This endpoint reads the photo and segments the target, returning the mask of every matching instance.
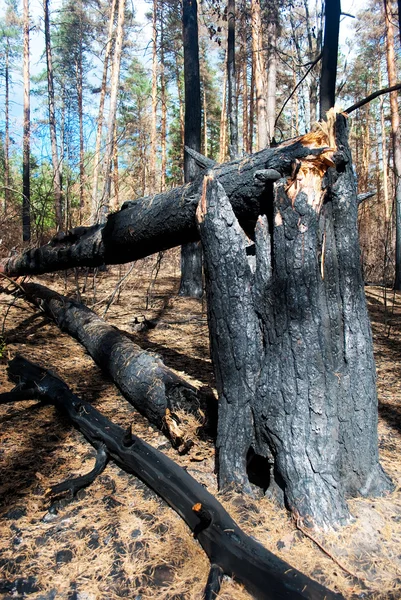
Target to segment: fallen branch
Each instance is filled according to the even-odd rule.
[[[180,452],[186,452],[194,443],[183,429],[180,419],[175,414],[177,410],[182,409],[193,414],[201,422],[205,420],[205,416],[210,418],[209,425],[216,419],[217,404],[211,391],[198,389],[188,383],[165,366],[161,359],[155,354],[145,351],[118,330],[107,323],[86,306],[59,294],[39,284],[27,283],[20,286],[25,298],[44,312],[61,329],[79,341],[102,370],[109,375],[128,401],[153,424],[157,426]]]
[[[315,600],[339,600],[342,596],[331,591],[307,577],[273,554],[252,538],[244,533],[216,499],[183,469],[167,457],[133,434],[130,428],[126,431],[114,424],[89,404],[71,392],[64,382],[48,371],[19,356],[9,362],[8,371],[9,378],[18,384],[18,389],[33,390],[39,399],[53,404],[67,415],[79,431],[96,447],[103,443],[109,457],[127,472],[138,477],[170,505],[184,520],[194,534],[211,561],[212,568],[208,583],[210,589],[218,591],[219,570],[242,583],[256,598],[264,600],[277,600],[281,599],[296,600],[304,599]],[[4,401],[4,396],[0,394],[0,403]]]

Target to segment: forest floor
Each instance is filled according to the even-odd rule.
[[[39,408],[33,400],[13,405],[0,406],[0,592],[5,600],[15,598],[78,600],[111,600],[128,597],[138,600],[200,600],[209,570],[209,560],[180,517],[134,477],[110,463],[103,474],[73,501],[53,503],[44,493],[52,485],[92,469],[94,450],[52,406]],[[186,456],[179,456],[164,437],[132,408],[112,383],[101,372],[79,344],[22,299],[14,300],[9,294],[0,294],[0,389],[7,392],[12,386],[6,375],[6,362],[17,353],[57,373],[72,389],[121,426],[134,422],[133,432],[168,455],[217,496],[243,529],[293,566],[348,598],[401,599],[401,296],[371,287],[365,289],[372,319],[378,375],[380,452],[382,463],[397,487],[390,497],[349,501],[354,523],[333,533],[313,533],[314,541],[299,530],[287,514],[262,497],[218,496],[214,467],[214,450],[212,442],[200,439]],[[178,257],[175,251],[167,252],[154,285],[155,257],[137,262],[125,280],[118,300],[109,307],[105,318],[145,348],[160,355],[166,364],[195,385],[215,386],[209,354],[205,303],[178,297]],[[131,267],[124,266],[86,277],[83,271],[78,278],[56,274],[36,279],[63,294],[76,295],[78,289],[84,301],[102,315],[120,277]],[[223,600],[245,600],[251,598],[241,586],[226,577],[219,597]],[[144,318],[157,320],[157,327],[139,332],[133,323]]]

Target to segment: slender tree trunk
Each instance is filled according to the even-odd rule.
[[[268,142],[270,145],[274,137],[276,113],[276,95],[277,73],[277,24],[278,16],[276,10],[270,9],[272,13],[267,26],[268,45],[267,64],[267,102],[266,106],[267,114]]]
[[[391,216],[391,205],[389,197],[388,182],[388,174],[387,151],[386,132],[385,125],[384,104],[384,100],[383,95],[380,100],[380,107],[381,129],[382,162],[383,174],[383,192],[385,208],[385,215],[387,224],[390,220]]]
[[[179,56],[177,50],[175,53],[175,75],[177,88],[177,92],[179,105],[179,114],[180,134],[181,150],[182,160],[184,163],[184,156],[185,134],[185,129],[184,104],[182,96],[182,91],[181,87],[180,74]],[[185,180],[182,178],[182,182]]]
[[[401,138],[398,102],[398,91],[390,92],[391,125],[391,129],[393,153],[393,159],[395,183],[395,210],[396,232],[396,243],[395,290],[401,290]],[[394,28],[392,22],[391,9],[391,5],[388,0],[384,0],[384,4],[386,31],[386,51],[388,78],[388,82],[390,87],[396,84],[396,62],[394,48]]]
[[[83,219],[85,206],[85,176],[84,153],[84,136],[83,113],[83,61],[82,38],[82,27],[80,40],[79,55],[76,67],[77,85],[78,112],[79,124],[79,200],[79,223],[81,224]],[[80,19],[82,19],[82,3],[81,1],[80,14]]]
[[[118,143],[117,128],[117,124],[115,121],[114,129],[113,152],[113,183],[114,195],[113,199],[112,208],[115,211],[119,210],[120,206],[119,193],[119,174],[118,151]]]
[[[235,13],[236,9],[235,4],[235,0],[228,0],[227,4],[228,24],[227,53],[228,95],[228,117],[230,129],[230,135],[229,152],[230,160],[234,160],[238,155],[238,125],[237,102],[236,68],[235,63],[235,27],[236,17]]]
[[[58,156],[55,107],[54,82],[50,32],[49,9],[49,0],[44,0],[44,20],[45,40],[46,54],[47,72],[48,94],[49,127],[50,131],[51,148],[53,169],[53,186],[55,202],[55,210],[56,224],[58,229],[63,229],[62,198],[61,179],[60,166]]]
[[[110,101],[106,147],[106,153],[104,161],[104,180],[102,198],[102,210],[104,220],[109,208],[111,185],[111,169],[113,150],[114,131],[117,111],[118,89],[120,77],[120,68],[124,33],[125,7],[125,0],[119,0],[116,37],[113,62],[111,76],[111,82]]]
[[[22,208],[22,235],[24,243],[31,241],[31,221],[30,198],[30,59],[29,36],[29,27],[30,23],[29,14],[29,0],[23,0],[23,69],[24,91],[24,112],[23,135],[23,173]]]
[[[166,188],[166,177],[167,155],[167,96],[165,72],[164,41],[164,25],[163,4],[161,4],[160,27],[160,85],[161,107],[161,180],[160,191],[163,192]]]
[[[208,118],[207,101],[206,90],[205,79],[203,79],[202,91],[203,101],[203,154],[206,158],[208,155]]]
[[[96,142],[94,158],[93,179],[92,187],[91,206],[92,213],[91,216],[91,222],[93,223],[97,222],[99,209],[97,195],[99,174],[101,161],[100,157],[105,101],[107,85],[107,76],[112,47],[115,12],[117,0],[112,0],[110,12],[107,43],[106,44],[100,95],[99,109],[97,121],[97,125]]]
[[[158,4],[157,0],[153,0],[152,33],[152,91],[151,95],[152,105],[151,131],[150,136],[150,148],[149,175],[150,193],[156,193],[156,166],[157,144],[157,86],[158,68],[157,45],[157,20]]]
[[[255,57],[252,50],[251,71],[251,76],[249,98],[249,133],[248,138],[249,144],[249,148],[248,152],[251,154],[253,151],[254,127],[255,100]]]
[[[340,0],[331,0],[325,2],[325,23],[323,52],[320,85],[320,120],[324,120],[329,109],[335,106],[336,78],[337,70],[338,48],[339,28],[341,11]]]
[[[243,125],[242,134],[243,152],[250,152],[249,147],[249,138],[248,103],[248,64],[247,41],[247,35],[245,17],[245,15],[242,20],[241,34],[242,56],[241,74],[242,76],[242,115]]]
[[[220,126],[219,149],[219,162],[222,163],[225,161],[226,155],[226,134],[227,126],[226,128],[227,114],[226,106],[227,104],[227,69],[224,69],[222,96],[221,114],[220,121]]]
[[[260,150],[269,146],[268,127],[267,98],[266,64],[265,53],[263,47],[261,9],[260,0],[251,0],[252,37],[252,49],[254,61],[254,76],[256,95],[257,138],[257,149]]]
[[[183,11],[182,17],[183,29],[184,64],[185,100],[185,145],[200,153],[201,145],[201,101],[198,34],[197,5],[196,0],[184,0],[182,5]],[[179,294],[182,296],[201,297],[203,293],[202,268],[202,248],[199,242],[183,245],[181,251],[181,280]],[[200,172],[194,159],[185,152],[184,161],[184,179],[186,183],[193,181]]]
[[[5,185],[4,196],[4,215],[6,215],[10,200],[10,168],[9,163],[10,145],[9,122],[9,85],[10,81],[9,66],[9,55],[10,51],[9,44],[9,40],[6,41],[5,56],[5,136],[4,159],[4,181]]]

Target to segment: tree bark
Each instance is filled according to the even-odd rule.
[[[5,131],[4,154],[4,204],[3,208],[4,216],[6,216],[8,207],[10,203],[10,167],[9,163],[10,147],[10,137],[9,130],[10,126],[9,119],[9,111],[10,97],[9,90],[10,78],[9,69],[10,63],[10,46],[8,38],[6,41],[5,54]]]
[[[120,211],[110,215],[106,224],[76,228],[66,233],[59,233],[48,244],[8,259],[0,268],[9,275],[37,274],[81,266],[99,266],[103,264],[119,264],[129,262],[184,243],[194,242],[199,239],[195,219],[195,214],[200,195],[203,174],[196,181],[160,194],[124,203]],[[266,149],[247,158],[216,166],[210,170],[213,175],[223,186],[237,216],[246,233],[252,237],[258,215],[272,202],[272,187],[263,183],[257,171],[276,172],[276,178],[281,174],[287,176],[292,172],[294,161],[319,154],[320,150],[309,148],[302,137],[272,149]]]
[[[323,50],[320,84],[320,121],[324,120],[327,112],[333,107],[335,103],[336,82],[338,51],[338,45],[340,18],[341,12],[340,0],[332,0],[325,3],[325,24]]]
[[[184,131],[185,145],[200,153],[201,145],[201,101],[198,34],[197,5],[196,0],[183,0],[182,9],[184,60],[185,110],[185,126]],[[181,247],[181,279],[179,292],[180,296],[200,298],[203,293],[202,268],[202,249],[200,244],[191,243]],[[184,183],[193,182],[199,174],[199,170],[195,160],[186,152],[184,158]]]
[[[268,53],[267,54],[267,76],[266,99],[267,124],[269,145],[271,144],[274,137],[276,116],[276,98],[277,76],[277,39],[278,17],[278,10],[275,8],[270,8],[270,12],[269,21],[267,25]]]
[[[157,0],[153,0],[152,27],[152,80],[151,103],[152,110],[150,138],[149,176],[149,193],[156,193],[156,168],[157,146],[157,85],[158,69],[157,46],[157,22],[158,4]]]
[[[118,9],[116,37],[111,76],[111,83],[110,100],[108,124],[106,144],[106,150],[104,160],[104,178],[101,205],[101,213],[104,220],[109,210],[110,195],[111,187],[111,170],[113,151],[114,131],[117,112],[118,89],[120,78],[120,70],[122,50],[124,38],[125,4],[125,0],[119,0]]]
[[[254,64],[254,78],[256,94],[257,139],[257,145],[258,151],[266,148],[269,144],[269,140],[267,124],[267,94],[266,65],[265,52],[263,48],[262,33],[262,24],[260,0],[251,0],[252,39],[252,48]]]
[[[37,306],[62,330],[78,340],[101,369],[113,380],[124,396],[134,407],[171,440],[173,445],[185,452],[192,444],[175,412],[181,409],[191,413],[201,422],[207,417],[212,428],[215,421],[215,400],[211,392],[196,389],[166,367],[158,356],[143,350],[117,329],[108,324],[85,305],[58,294],[40,284],[22,284],[21,288],[30,302]]]
[[[22,235],[24,243],[31,241],[31,220],[30,197],[30,71],[29,26],[30,21],[29,14],[29,0],[23,0],[23,70],[24,92],[24,107],[23,130],[23,174],[22,197]]]
[[[227,65],[226,65],[228,77],[228,113],[230,128],[230,138],[229,151],[230,159],[232,160],[238,157],[238,125],[237,102],[236,70],[235,61],[235,35],[236,13],[235,0],[228,0],[227,4],[228,26],[227,51]]]
[[[212,176],[206,177],[197,215],[201,238],[204,246],[211,350],[219,397],[218,440],[219,483],[222,488],[234,484],[246,490],[252,480],[252,463],[256,457],[264,467],[259,475],[268,494],[282,500],[295,516],[319,527],[328,528],[347,521],[349,517],[346,498],[382,494],[393,488],[378,462],[377,403],[372,341],[361,273],[357,228],[357,197],[344,116],[339,116],[336,123],[335,138],[312,134],[306,136],[312,144],[337,146],[337,154],[328,153],[310,161],[301,161],[292,179],[278,181],[275,185],[273,206],[269,205],[257,224],[255,234],[255,256],[248,256],[249,242],[243,233],[221,186]]]
[[[395,213],[396,233],[395,266],[395,290],[401,290],[401,140],[400,123],[398,101],[398,93],[395,91],[390,93],[391,125],[391,132],[393,152],[393,159],[395,186]],[[390,88],[396,84],[396,67],[394,47],[394,29],[392,21],[391,8],[388,0],[384,0],[384,6],[386,30],[386,51],[388,78]]]
[[[48,94],[49,126],[50,131],[51,149],[53,169],[53,187],[55,203],[55,213],[57,229],[61,230],[63,227],[63,213],[62,200],[61,177],[60,165],[58,155],[57,141],[55,105],[53,67],[51,45],[49,10],[49,0],[44,0],[44,22],[45,38],[46,56],[47,72]]]
[[[28,399],[34,397],[53,404],[69,418],[75,426],[98,451],[105,453],[127,472],[137,476],[171,506],[187,524],[211,561],[213,571],[217,569],[241,582],[252,595],[259,600],[307,600],[341,600],[342,596],[331,591],[307,577],[273,554],[252,538],[244,533],[216,499],[188,473],[166,456],[133,434],[131,426],[125,431],[105,417],[96,409],[73,393],[64,382],[44,369],[33,364],[21,357],[16,357],[8,365],[9,378],[18,385],[14,391],[0,395],[0,402],[20,401],[25,393]],[[209,587],[216,589],[215,577],[209,577]],[[103,455],[101,466],[105,465],[106,459]]]
[[[108,67],[112,49],[114,22],[116,3],[117,0],[112,0],[110,11],[108,34],[106,45],[100,94],[99,109],[97,121],[96,143],[95,148],[93,174],[91,206],[91,221],[93,224],[97,223],[99,210],[97,194],[98,190],[98,183],[100,167],[100,153],[101,147],[104,112],[104,108],[106,93]]]

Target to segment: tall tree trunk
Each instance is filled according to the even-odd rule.
[[[327,112],[334,106],[335,101],[338,49],[339,29],[341,10],[340,0],[331,0],[325,2],[325,23],[324,38],[320,85],[320,120],[324,120]]]
[[[384,100],[383,95],[380,99],[380,107],[381,129],[382,162],[383,170],[383,192],[385,208],[385,215],[387,224],[390,220],[391,216],[391,204],[389,196],[388,183],[388,172],[387,151],[386,132],[385,125],[384,104]]]
[[[401,141],[400,124],[398,102],[398,91],[390,92],[391,125],[391,129],[393,152],[393,160],[395,184],[395,210],[396,232],[395,281],[395,290],[401,290]],[[389,0],[384,0],[384,4],[386,31],[386,51],[388,78],[388,82],[390,87],[396,84],[396,62],[394,48],[394,28],[392,23],[391,6]]]
[[[201,145],[201,101],[198,34],[197,5],[196,0],[183,0],[182,10],[184,61],[185,103],[185,145],[200,153]],[[203,292],[202,269],[202,249],[199,242],[184,245],[181,249],[181,278],[179,294],[183,296],[196,297],[200,298]],[[184,179],[186,183],[193,181],[200,172],[194,159],[185,152],[184,159]]]
[[[268,142],[270,145],[274,137],[276,113],[276,95],[277,73],[277,40],[278,14],[276,9],[270,9],[271,14],[270,15],[267,27],[267,39],[268,43],[267,64],[267,86],[266,90],[267,94],[267,102],[266,106],[267,114]]]
[[[166,188],[166,177],[167,155],[167,96],[165,70],[164,43],[164,25],[163,4],[161,4],[160,27],[160,85],[161,107],[161,180],[160,191],[163,192]]]
[[[237,102],[236,70],[235,61],[235,29],[236,17],[235,13],[236,9],[235,4],[235,0],[228,0],[227,4],[228,26],[227,49],[227,58],[228,100],[227,104],[228,112],[228,117],[230,128],[230,135],[229,152],[230,160],[234,160],[238,155],[238,125]]]
[[[241,65],[242,89],[242,136],[243,152],[250,153],[249,144],[249,138],[248,103],[248,63],[247,40],[246,15],[245,10],[240,21],[241,27],[240,33],[241,41],[241,55],[242,60]]]
[[[226,108],[227,104],[227,70],[225,67],[224,72],[223,81],[221,110],[220,123],[219,149],[219,162],[222,163],[226,160],[226,136],[227,126],[226,128],[227,120],[227,112]]]
[[[251,0],[252,37],[252,48],[254,63],[254,78],[256,94],[257,139],[257,149],[260,150],[269,146],[268,126],[267,99],[266,64],[265,52],[263,46],[261,10],[260,0]]]
[[[83,112],[83,55],[82,24],[82,0],[80,1],[80,29],[79,54],[76,67],[78,111],[79,125],[79,223],[81,224],[83,219],[85,207],[85,176],[84,153],[84,135]]]
[[[58,155],[55,107],[54,82],[51,44],[49,12],[49,0],[44,0],[43,4],[44,8],[44,23],[45,39],[46,55],[47,73],[48,95],[49,127],[50,132],[51,148],[53,171],[53,187],[55,203],[55,209],[56,225],[60,231],[63,227],[63,215],[62,200],[61,177],[60,165]]]
[[[117,125],[116,121],[114,127],[113,152],[113,183],[114,195],[112,205],[112,209],[115,211],[119,210],[120,206],[119,193],[119,175],[118,152],[118,146]]]
[[[10,202],[10,168],[9,163],[10,145],[9,122],[9,103],[10,99],[9,90],[10,77],[9,70],[10,49],[9,44],[9,40],[6,41],[5,56],[5,136],[4,159],[4,182],[5,186],[4,193],[4,203],[3,210],[5,215],[7,214],[7,210]]]
[[[254,127],[255,99],[255,56],[252,50],[251,69],[251,76],[249,98],[249,133],[248,138],[249,148],[248,152],[251,154],[253,151]]]
[[[152,31],[152,91],[151,95],[152,105],[151,131],[150,136],[150,149],[149,172],[149,177],[150,193],[156,193],[156,167],[157,145],[157,86],[158,68],[157,45],[157,20],[158,4],[157,0],[153,0]]]
[[[106,151],[104,161],[104,180],[102,198],[102,210],[103,220],[106,216],[109,208],[111,185],[111,168],[113,152],[114,131],[117,111],[117,106],[121,59],[124,36],[125,6],[125,0],[119,0],[117,22],[116,38],[111,76],[111,87],[107,137],[106,142]]]
[[[31,241],[31,221],[30,198],[30,59],[29,36],[29,27],[30,23],[29,14],[29,0],[23,0],[23,70],[24,92],[24,111],[23,134],[23,178],[22,201],[22,235],[24,243]]]
[[[91,201],[91,222],[94,224],[98,220],[99,212],[98,200],[97,195],[99,174],[101,161],[100,157],[104,112],[105,99],[106,95],[108,66],[109,64],[112,48],[115,13],[117,0],[112,0],[110,11],[107,42],[106,43],[105,54],[103,66],[103,70],[97,124],[96,141],[94,158],[93,177]]]
[[[204,77],[202,82],[203,110],[203,154],[206,158],[208,155],[208,118],[207,103],[206,86]]]

